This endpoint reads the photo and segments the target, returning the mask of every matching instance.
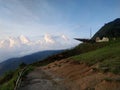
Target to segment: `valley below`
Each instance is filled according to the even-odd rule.
[[[1,77],[0,78],[0,90],[13,90],[15,87],[15,90],[120,90],[120,38],[118,37],[120,32],[119,33],[119,29],[114,30],[114,28],[118,28],[120,25],[120,19],[117,19],[107,24],[100,29],[90,41],[94,41],[95,42],[86,42],[86,41],[73,48],[66,50],[58,52],[59,51],[51,51],[51,54],[48,52],[42,54],[36,53],[37,54],[28,55],[27,58],[20,58],[19,61],[24,60],[29,62],[30,60],[35,61],[36,59],[36,62],[32,62],[27,65],[23,63],[18,67],[15,71],[6,73],[6,74]],[[109,41],[101,41],[101,36],[103,39],[106,38],[101,35],[107,36]],[[47,57],[43,59],[45,60],[40,60],[40,57],[45,57],[47,54]],[[97,35],[99,38],[100,42],[96,42]],[[7,69],[10,65],[14,64],[14,63],[7,65]],[[17,83],[18,79],[19,80],[21,81]],[[20,73],[24,71],[24,73],[20,74]],[[114,31],[114,33],[111,32]],[[96,34],[100,33],[99,34],[99,35]],[[105,28],[108,27],[110,28]],[[25,72],[24,70],[25,67]]]
[[[0,90],[120,90],[120,0],[0,0]]]

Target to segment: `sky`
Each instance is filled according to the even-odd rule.
[[[104,25],[104,24],[117,18],[120,18],[120,0],[0,0],[0,39],[4,39],[10,36],[11,38],[12,36],[16,37],[20,35],[24,35],[28,37],[37,39],[38,38],[43,35],[47,33],[53,35],[62,35],[62,34],[66,35],[71,38],[77,38],[75,37],[86,38],[90,38],[90,28],[92,31],[92,35],[100,29],[100,27]]]
[[[73,47],[79,44],[81,42],[76,41],[72,38],[90,38],[90,30],[92,31],[92,35],[94,35],[104,24],[114,20],[114,19],[119,18],[120,18],[120,0],[0,0],[0,62],[5,60],[9,58],[22,56],[39,51],[46,50],[61,49],[65,49]]]

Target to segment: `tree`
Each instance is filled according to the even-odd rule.
[[[24,68],[27,64],[23,62],[19,65],[20,68]]]

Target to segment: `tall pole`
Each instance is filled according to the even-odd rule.
[[[90,40],[92,36],[92,29],[90,27]]]

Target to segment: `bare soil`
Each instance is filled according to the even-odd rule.
[[[97,64],[92,66],[89,66],[83,63],[79,63],[71,60],[63,59],[64,60],[56,61],[54,62],[49,64],[46,66],[42,67],[43,69],[44,70],[53,74],[58,77],[63,78],[64,78],[64,85],[70,88],[69,90],[120,90],[120,75],[116,75],[111,73],[105,73],[98,71],[97,71],[93,68],[97,67]],[[108,80],[110,79],[112,78],[112,80]]]

